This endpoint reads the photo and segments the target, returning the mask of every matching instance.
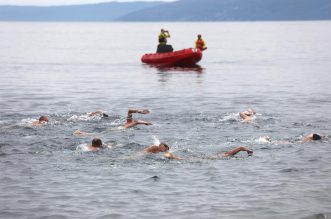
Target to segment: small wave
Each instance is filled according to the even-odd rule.
[[[283,169],[279,172],[287,173],[300,172],[300,170],[296,168],[285,168],[287,169]]]
[[[317,213],[319,214],[315,214],[307,217],[301,218],[304,219],[324,219],[331,218],[331,213]]]
[[[254,140],[256,144],[257,143],[261,143],[262,144],[267,143],[271,143],[272,140],[271,137],[267,136],[261,136],[263,137],[259,137],[259,138]]]
[[[225,116],[220,119],[219,118],[219,122],[237,122],[241,121],[241,119],[238,113],[233,113],[229,114]]]
[[[48,125],[55,126],[53,125],[58,125],[62,124],[58,121],[54,120],[52,120],[46,123],[39,123],[39,120],[37,119],[28,118],[26,119],[22,119],[17,125],[22,127],[26,127],[28,128],[41,126]]]
[[[76,151],[88,152],[89,151],[88,146],[85,142],[84,144],[81,144],[76,147]]]
[[[32,124],[38,122],[38,120],[36,119],[28,118],[26,119],[22,119],[20,123],[19,122],[19,126],[30,127],[34,125]]]
[[[67,121],[70,121],[74,122],[79,121],[97,121],[101,120],[102,116],[98,115],[88,116],[90,115],[83,115],[77,116],[79,115],[74,115],[67,119]]]
[[[119,126],[123,124],[123,121],[120,119],[116,119],[110,123],[110,125],[115,126]]]
[[[152,179],[154,181],[159,181],[160,180],[160,176],[159,178],[156,174],[155,176],[149,178]]]

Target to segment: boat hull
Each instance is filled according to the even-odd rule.
[[[189,48],[190,49],[185,49],[177,51],[165,53],[160,53],[146,54],[142,56],[141,61],[144,63],[153,65],[176,66],[183,66],[181,67],[193,66],[197,64],[202,58],[202,54],[201,50],[197,49]]]

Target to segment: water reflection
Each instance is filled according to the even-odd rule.
[[[204,72],[204,69],[199,66],[194,67],[158,67],[157,70],[157,74],[159,77],[159,82],[166,82],[171,78],[176,75],[183,74],[196,74],[196,78],[201,78]],[[200,79],[197,83],[201,83]]]
[[[163,73],[168,72],[172,73],[174,72],[191,73],[204,73],[204,70],[206,70],[199,65],[193,65],[195,66],[187,67],[181,67],[171,66],[173,67],[167,66],[160,66],[156,67],[159,73]]]

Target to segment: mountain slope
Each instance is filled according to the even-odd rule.
[[[181,1],[159,5],[155,7],[133,12],[119,18],[120,21],[254,21],[261,20],[265,21],[282,20],[327,20],[331,19],[331,0],[202,0],[181,0]]]
[[[110,3],[91,4],[85,5],[59,6],[40,7],[34,6],[0,6],[0,21],[111,21],[119,17],[129,13],[135,11],[148,8],[162,4],[162,2],[128,2],[126,3],[112,2]]]

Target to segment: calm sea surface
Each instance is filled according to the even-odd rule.
[[[240,22],[236,23],[0,23],[0,218],[225,218],[229,219],[256,218],[260,219],[317,218],[319,213],[331,217],[331,89],[331,22]],[[201,69],[160,69],[141,64],[140,59],[142,54],[156,51],[157,36],[161,27],[171,30],[172,38],[168,41],[177,49],[192,47],[197,34],[202,33],[208,47],[200,64]],[[153,122],[153,126],[142,126],[127,130],[115,129],[124,122],[129,107],[150,109],[152,113],[133,117]],[[173,153],[186,159],[179,161],[167,160],[160,154],[147,155],[142,152],[144,148],[154,143],[155,139],[168,143]],[[233,158],[225,159],[214,155],[241,145],[254,149],[254,155],[249,158],[244,152]],[[94,137],[99,137],[106,143],[113,142],[114,146],[95,153],[85,152],[79,149],[89,144]],[[329,136],[325,141],[302,144],[297,142],[303,135],[316,132]],[[242,123],[237,113],[251,107],[258,112],[252,124]],[[102,109],[109,114],[109,118],[87,118],[84,113]],[[41,115],[47,115],[50,119],[49,124],[38,128],[30,124]],[[287,140],[295,143],[276,144],[260,140],[261,136],[269,136],[275,140]],[[80,137],[72,135],[77,129],[93,134]]]

